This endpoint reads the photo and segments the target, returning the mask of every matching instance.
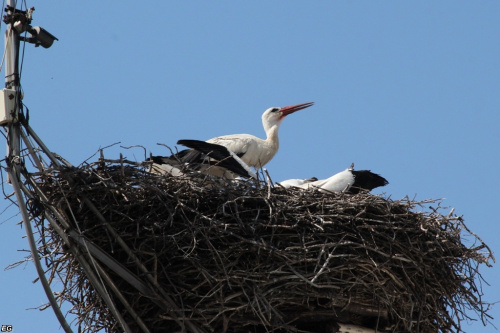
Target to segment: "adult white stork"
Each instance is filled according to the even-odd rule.
[[[266,110],[262,115],[262,122],[266,135],[266,139],[262,139],[252,135],[246,134],[241,134],[227,135],[213,138],[206,141],[208,143],[223,146],[240,158],[246,165],[257,169],[262,167],[270,161],[275,155],[279,148],[278,130],[284,118],[289,115],[297,111],[304,109],[313,105],[313,102],[305,103],[281,107],[272,107]],[[194,163],[199,164],[206,160],[206,155],[198,149],[192,149],[179,152],[176,156],[182,163]],[[172,157],[153,156],[152,159],[154,163],[160,164],[164,163],[169,164],[172,162]],[[194,142],[196,140],[180,140],[179,142],[186,141],[190,141]]]
[[[262,139],[252,135],[246,134],[227,135],[213,138],[207,141],[207,142],[225,146],[239,157],[249,166],[257,169],[262,167],[270,161],[275,155],[279,148],[279,142],[278,131],[281,124],[285,117],[297,111],[304,109],[313,105],[313,102],[281,107],[273,107],[266,110],[262,115],[262,122],[266,135],[266,139]]]
[[[358,171],[354,170],[354,163],[349,168],[326,179],[318,180],[314,181],[306,180],[301,184],[295,185],[297,179],[289,180],[278,183],[279,184],[286,188],[291,187],[296,187],[306,189],[316,189],[325,192],[340,192],[345,191],[349,193],[356,194],[363,190],[370,191],[375,188],[387,185],[388,181],[380,175],[373,173],[369,170],[362,170]]]

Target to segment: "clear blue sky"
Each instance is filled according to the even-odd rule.
[[[157,142],[173,146],[178,139],[205,139],[224,134],[246,133],[264,136],[260,116],[269,107],[315,101],[315,106],[289,116],[280,129],[281,150],[266,167],[274,181],[315,176],[324,178],[344,169],[354,162],[357,169],[371,169],[387,178],[390,184],[378,192],[397,200],[406,196],[417,199],[444,198],[443,205],[450,207],[498,254],[500,228],[498,218],[500,148],[500,1],[494,1],[228,1],[158,1],[82,2],[45,0],[28,2],[27,7],[36,6],[33,25],[40,25],[59,38],[51,49],[25,47],[22,73],[22,82],[31,125],[50,148],[77,166],[100,148],[120,141],[122,146],[141,145],[156,155],[169,153]],[[52,311],[24,310],[45,304],[46,298],[39,283],[32,284],[36,274],[32,264],[4,272],[4,267],[23,258],[28,247],[16,210],[11,208],[0,215],[0,232],[4,235],[0,250],[0,324],[13,324],[16,332],[56,331],[59,325]],[[500,301],[500,268],[482,266],[480,271],[491,286],[484,285],[484,299],[491,302]],[[142,149],[123,150],[116,146],[106,151],[106,157],[115,158],[121,151],[130,159],[143,160]],[[465,324],[468,332],[491,332],[495,329],[476,322]],[[496,318],[493,322],[500,327],[500,304],[489,313]],[[0,212],[7,206],[7,201],[0,201]]]

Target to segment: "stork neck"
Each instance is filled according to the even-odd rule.
[[[267,128],[266,133],[267,136],[266,141],[270,142],[274,144],[279,145],[279,140],[278,135],[279,125],[274,125],[269,128]]]

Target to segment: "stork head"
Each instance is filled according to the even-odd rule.
[[[288,115],[311,106],[315,103],[313,101],[308,103],[304,103],[295,105],[280,107],[272,107],[268,109],[264,112],[262,116],[262,120],[264,127],[266,131],[270,128],[276,125],[279,125],[284,118]]]

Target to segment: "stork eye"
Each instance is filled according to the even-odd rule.
[[[280,108],[274,108],[269,112],[276,112],[280,110]]]

